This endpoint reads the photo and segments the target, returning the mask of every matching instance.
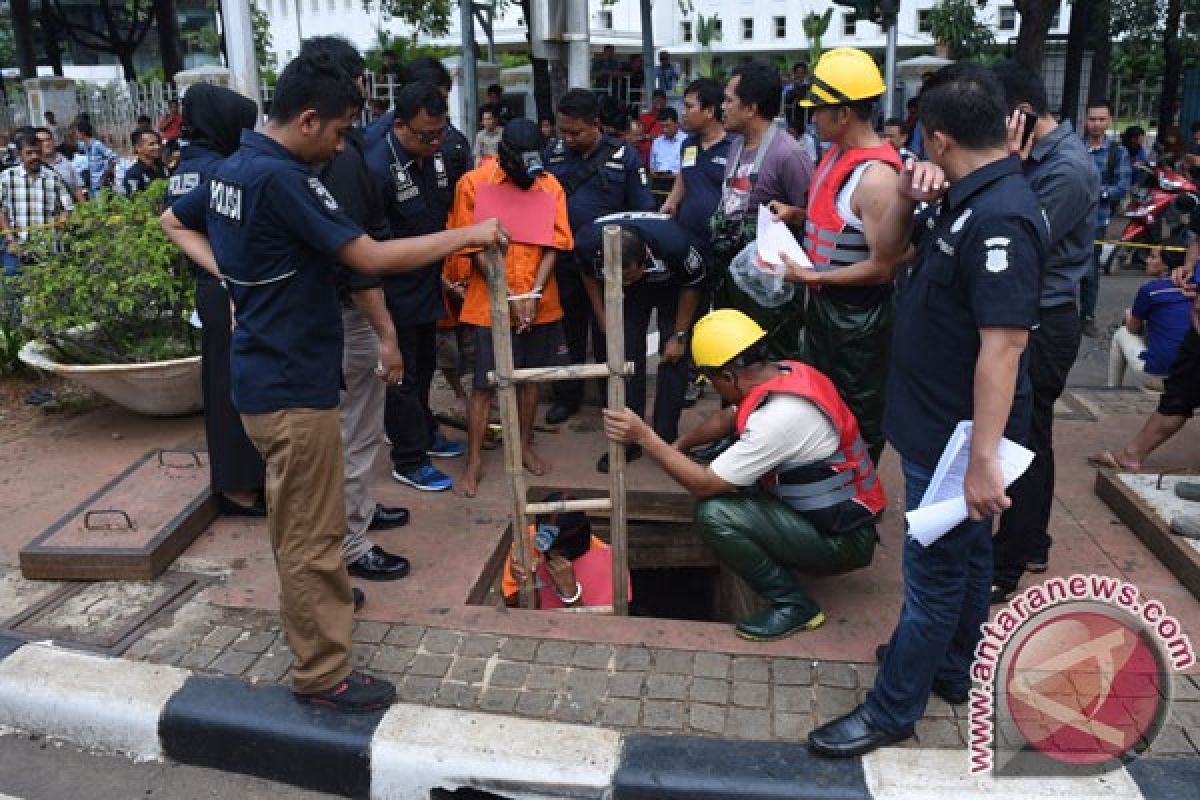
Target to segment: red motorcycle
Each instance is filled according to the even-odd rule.
[[[1159,244],[1181,233],[1184,227],[1182,215],[1192,213],[1198,203],[1196,183],[1162,162],[1153,167],[1139,164],[1135,168],[1138,177],[1130,191],[1129,203],[1123,213],[1129,220],[1119,238],[1122,243],[1150,245]],[[1114,268],[1142,268],[1146,254],[1143,248],[1117,246],[1105,246],[1107,253],[1102,253],[1101,264],[1105,273],[1110,274]]]

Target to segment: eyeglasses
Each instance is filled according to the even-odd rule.
[[[435,143],[444,137],[448,129],[449,125],[444,125],[435,131],[429,132],[424,132],[418,131],[410,127],[408,130],[421,142],[427,145]]]

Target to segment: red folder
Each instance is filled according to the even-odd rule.
[[[473,222],[477,222],[491,218],[498,218],[508,232],[513,242],[525,244],[552,247],[556,209],[554,195],[534,189],[524,190],[509,182],[498,184],[486,184],[477,188]]]

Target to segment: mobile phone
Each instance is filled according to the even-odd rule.
[[[1022,131],[1020,143],[1023,151],[1027,147],[1037,122],[1036,115],[1023,109],[1018,110],[1022,117]]]

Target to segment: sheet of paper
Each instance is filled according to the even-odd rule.
[[[812,267],[812,263],[787,225],[774,217],[773,213],[764,205],[759,205],[756,229],[756,240],[760,259],[773,267],[780,267],[784,265],[783,258],[785,254],[803,267]]]
[[[505,182],[500,184],[486,184],[478,187],[473,222],[479,222],[493,217],[498,218],[510,235],[512,241],[517,243],[552,247],[555,217],[555,198],[548,193],[536,190],[523,190],[513,184]]]
[[[963,486],[969,460],[972,422],[965,419],[957,425],[943,452],[928,488],[918,508],[906,514],[909,534],[926,548],[969,517],[964,497]],[[1010,485],[1027,470],[1034,457],[1033,452],[1003,437],[997,451],[1006,487]]]

